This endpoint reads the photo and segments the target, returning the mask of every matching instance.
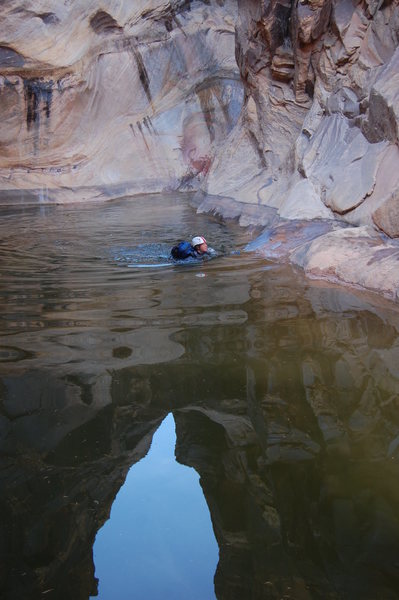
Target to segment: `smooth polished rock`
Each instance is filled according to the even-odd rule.
[[[206,192],[212,195],[229,196],[235,199],[239,199],[240,191],[247,184],[252,182],[257,176],[262,167],[260,155],[256,140],[243,126],[235,129],[230,135],[228,139],[228,143],[219,151],[212,165],[207,178],[206,188]]]
[[[345,216],[346,220],[354,225],[358,225],[365,224],[375,226],[394,238],[392,234],[395,221],[395,210],[390,216],[390,208],[396,208],[391,204],[388,205],[385,211],[382,207],[399,188],[399,149],[397,145],[393,144],[389,144],[383,151],[376,174],[376,180],[372,191],[357,208],[353,210]],[[381,206],[381,210],[375,220],[376,213]]]
[[[392,238],[396,238],[399,237],[399,188],[373,213],[373,220],[377,227],[383,231]]]
[[[334,220],[292,220],[288,221],[282,220],[272,222],[257,239],[247,245],[246,250],[257,252],[269,260],[289,262],[303,269],[310,278],[349,286],[364,291],[376,293],[394,302],[399,301],[399,246],[398,242],[378,233],[370,226],[350,227],[341,225]]]
[[[290,256],[294,263],[303,267],[308,276],[350,285],[362,289],[380,293],[384,296],[395,301],[399,300],[399,244],[386,241],[368,227],[364,227],[338,229],[317,238],[310,244],[305,253]]]
[[[265,229],[264,232],[246,246],[246,251],[253,251],[259,253],[272,260],[289,260],[293,252],[297,252],[297,255],[306,252],[310,242],[321,237],[328,232],[334,229],[334,222],[326,220],[300,221],[286,221],[282,220],[273,226]],[[295,260],[299,265],[299,259]]]
[[[377,171],[388,143],[370,144],[357,128],[350,128],[346,119],[339,115],[334,115],[324,119],[320,127],[312,137],[305,151],[302,163],[304,172],[309,179],[315,183],[324,202],[336,213],[343,214],[355,208],[363,202],[365,198],[371,194],[375,184]]]
[[[0,187],[3,203],[21,193],[24,203],[30,200],[65,202],[69,200],[108,198],[131,193],[196,188],[205,176],[218,144],[232,129],[239,116],[243,99],[243,91],[234,57],[234,29],[235,3],[230,1],[209,11],[206,5],[197,2],[192,8],[182,1],[173,6],[160,0],[144,1],[133,5],[108,0],[100,12],[96,3],[77,2],[60,7],[52,17],[40,18],[45,12],[45,2],[26,5],[14,0],[4,8],[3,37],[4,49],[0,66],[0,116],[3,123],[0,152]],[[17,52],[26,58],[24,65],[15,58]]]
[[[278,211],[280,216],[287,219],[309,220],[316,219],[329,219],[334,218],[333,213],[323,204],[312,183],[309,179],[302,179],[291,188],[289,193],[286,198],[282,203]]]

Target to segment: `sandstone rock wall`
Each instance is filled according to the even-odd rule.
[[[302,267],[308,275],[371,290],[395,300],[399,297],[398,265],[399,253],[398,239],[399,233],[399,155],[398,140],[399,2],[337,0],[297,1],[271,0],[262,2],[240,2],[236,33],[237,60],[245,87],[245,104],[238,123],[213,162],[203,189],[210,195],[225,196],[238,202],[234,209],[242,224],[265,224],[269,231],[264,242],[257,245],[258,250],[271,259],[276,256],[274,241],[279,239],[278,259],[285,258]],[[226,213],[226,202],[207,197],[199,209]],[[324,235],[319,226],[308,227],[309,220],[329,222],[330,234]],[[353,225],[344,233],[336,230],[349,225]],[[292,227],[286,223],[287,218],[296,224]]]
[[[64,201],[201,186],[206,193],[274,207],[283,218],[341,218],[353,224],[370,224],[393,236],[399,235],[396,205],[399,186],[398,134],[399,9],[397,1],[314,0],[310,2],[279,0],[142,1],[133,5],[108,0],[99,7],[95,1],[66,2],[49,11],[47,2],[11,0],[3,6],[0,33],[0,190],[3,203],[31,199]],[[245,85],[245,106],[240,116]]]
[[[391,236],[399,236],[399,225],[394,216],[399,184],[399,159],[398,138],[399,8],[397,2],[362,2],[323,0],[304,2],[297,1],[271,0],[267,2],[240,2],[237,29],[237,58],[242,78],[246,86],[246,103],[239,123],[230,136],[230,142],[218,156],[209,173],[206,190],[212,194],[224,194],[240,201],[272,206],[285,218],[339,218],[356,225],[373,223]],[[240,154],[245,152],[250,158],[253,170],[245,174],[239,182],[225,177],[226,172],[237,171]]]
[[[335,234],[322,241],[328,251],[320,263],[317,244],[311,257],[302,252],[293,260],[313,276],[326,278],[377,291],[395,300],[399,295],[397,276],[399,248],[384,237],[399,238],[399,47],[399,4],[397,0],[143,0],[133,3],[108,0],[102,3],[68,0],[50,10],[46,0],[9,0],[0,9],[0,203],[70,201],[107,198],[136,193],[199,189],[207,198],[199,210],[218,210],[224,215],[241,216],[241,224],[271,225],[271,211],[282,219],[299,223],[294,235],[302,236],[300,221],[320,220],[354,226],[354,238]],[[358,225],[366,236],[381,233],[378,249],[356,270]],[[335,260],[337,243],[351,264],[342,268]],[[384,272],[384,287],[374,273]]]
[[[225,137],[235,124],[242,106],[243,90],[234,56],[234,37],[237,6],[234,0],[214,3],[150,0],[131,3],[108,0],[99,7],[98,2],[84,1],[59,3],[48,13],[48,2],[12,0],[1,7],[0,44],[0,183],[2,203],[31,200],[64,201],[104,198],[137,192],[147,192],[196,187],[208,170],[218,140]]]

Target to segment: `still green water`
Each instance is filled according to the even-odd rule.
[[[8,599],[67,598],[202,600],[345,598],[399,598],[399,311],[347,290],[307,281],[302,274],[244,250],[255,234],[195,212],[187,197],[153,196],[87,205],[2,209],[0,227],[0,596]],[[209,261],[179,265],[169,261],[169,249],[176,241],[203,234],[218,255]]]

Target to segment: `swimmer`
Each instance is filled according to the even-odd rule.
[[[171,250],[171,254],[174,259],[178,260],[182,260],[186,259],[190,257],[195,258],[201,258],[206,256],[210,254],[206,240],[203,236],[195,236],[190,242],[184,241],[175,246]]]

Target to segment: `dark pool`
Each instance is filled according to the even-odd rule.
[[[373,599],[399,599],[399,310],[356,292],[311,282],[289,267],[269,262],[244,249],[255,233],[195,212],[189,196],[134,197],[107,203],[0,210],[0,597],[7,599],[136,599],[140,600]],[[177,240],[203,234],[217,253],[211,260],[178,264],[170,260],[169,249]]]

